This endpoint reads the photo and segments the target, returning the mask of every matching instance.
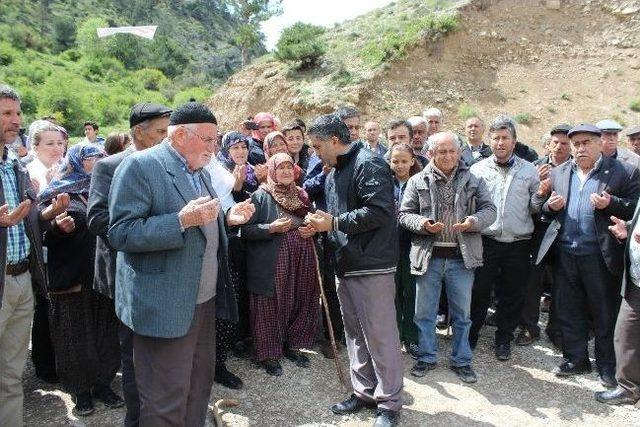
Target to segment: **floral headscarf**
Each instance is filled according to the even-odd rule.
[[[284,209],[300,217],[304,217],[309,211],[310,202],[307,193],[301,188],[296,186],[295,181],[287,185],[276,182],[276,169],[282,164],[287,162],[294,165],[294,161],[288,154],[282,153],[278,153],[267,160],[268,172],[267,183],[261,185],[261,188],[270,193],[276,202]]]
[[[84,170],[83,164],[83,160],[93,157],[104,157],[107,155],[100,146],[92,143],[79,143],[69,148],[63,163],[60,167],[57,175],[39,195],[40,201],[46,201],[62,193],[75,194],[89,193],[91,175]]]
[[[264,121],[268,121],[272,123],[273,130],[276,130],[276,122],[275,118],[271,113],[265,112],[261,112],[256,114],[253,120],[257,125]],[[257,141],[262,141],[262,137],[258,129],[252,131],[252,137]]]
[[[217,156],[218,159],[221,163],[229,172],[233,172],[236,165],[230,155],[230,148],[235,145],[243,142],[249,150],[249,142],[247,136],[237,131],[232,131],[225,134],[222,140],[221,148]],[[246,162],[247,174],[245,182],[252,188],[258,188],[258,183],[253,166]]]

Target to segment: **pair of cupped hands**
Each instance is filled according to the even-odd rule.
[[[220,200],[209,196],[205,196],[190,201],[179,211],[178,216],[180,223],[184,229],[197,226],[202,226],[216,220],[221,209]],[[232,206],[226,214],[227,224],[230,226],[236,226],[244,224],[249,221],[252,216],[255,212],[255,207],[249,199]]]
[[[318,209],[315,212],[307,214],[304,219],[304,224],[298,227],[297,229],[303,239],[309,238],[319,232],[331,231],[333,224],[333,215]],[[281,217],[269,224],[269,233],[285,233],[291,230],[293,226],[293,222],[291,218]]]
[[[54,220],[58,228],[65,233],[71,233],[75,228],[75,224],[73,218],[69,216],[66,210],[70,202],[70,196],[66,193],[61,193],[52,199],[51,204],[44,209],[40,214],[41,219],[45,221],[50,221]],[[0,205],[0,227],[10,227],[19,224],[29,213],[32,202],[30,199],[26,199],[13,209],[11,211],[8,204]]]

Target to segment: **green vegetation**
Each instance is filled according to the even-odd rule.
[[[525,125],[529,125],[533,122],[534,118],[532,114],[528,113],[520,113],[515,115],[513,119],[517,123]]]
[[[557,109],[553,106],[547,106],[547,108],[546,108],[548,112],[552,114],[556,114],[557,113]]]
[[[91,119],[101,123],[100,133],[105,134],[112,130],[126,129],[129,109],[135,102],[148,101],[175,105],[192,98],[204,100],[211,96],[213,88],[240,67],[241,49],[233,44],[230,35],[238,25],[223,3],[211,0],[170,1],[166,0],[79,0],[71,2],[62,0],[0,0],[0,81],[12,85],[22,95],[25,124],[40,116],[52,114],[75,136],[81,135],[83,121]],[[102,39],[97,38],[96,28],[123,25],[159,25],[153,41],[122,33]],[[252,57],[265,51],[260,44],[249,51]]]
[[[566,93],[563,93],[560,97],[562,100],[570,102],[572,99],[570,95]]]
[[[284,29],[276,46],[276,57],[280,60],[286,62],[293,62],[297,63],[299,69],[306,69],[316,65],[326,50],[326,44],[320,37],[325,31],[324,27],[298,22],[293,25]]]
[[[466,103],[463,103],[459,105],[458,109],[458,113],[459,117],[463,120],[466,120],[472,117],[478,116],[477,110],[473,107]]]
[[[404,15],[405,19],[401,19],[401,21],[408,21],[398,28],[395,26],[381,29],[379,36],[369,40],[361,52],[362,57],[367,64],[375,68],[385,62],[405,58],[407,53],[408,48],[413,46],[421,40],[425,40],[434,41],[442,35],[457,29],[459,24],[455,14],[445,13],[431,13],[410,20]]]
[[[636,99],[632,101],[631,101],[629,105],[629,107],[632,111],[636,112],[640,112],[640,99]]]

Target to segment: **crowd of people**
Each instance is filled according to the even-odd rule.
[[[20,97],[11,87],[0,85],[0,244],[6,270],[0,283],[0,425],[20,426],[23,422],[22,376],[30,343],[36,376],[71,393],[78,417],[92,414],[95,400],[112,409],[126,405],[125,426],[204,426],[213,382],[235,389],[243,387],[243,378],[226,368],[227,353],[253,359],[271,376],[283,375],[283,357],[306,369],[312,362],[305,351],[318,345],[324,357],[333,358],[346,346],[353,394],[330,408],[336,414],[350,414],[366,408],[376,409],[375,427],[398,425],[402,402],[404,351],[415,360],[409,374],[421,378],[438,367],[438,328],[453,331],[448,366],[464,384],[479,381],[472,361],[484,324],[495,325],[495,358],[509,361],[513,344],[526,347],[540,338],[540,311],[549,311],[545,333],[565,358],[553,371],[560,378],[592,372],[588,343],[595,338],[595,366],[604,387],[594,398],[608,404],[636,404],[640,399],[640,228],[636,206],[640,195],[640,125],[625,130],[630,150],[618,144],[623,127],[609,119],[592,124],[556,124],[540,139],[543,156],[517,139],[516,124],[507,114],[495,117],[487,127],[480,116],[466,119],[464,136],[446,129],[442,112],[435,108],[385,125],[363,120],[357,108],[343,106],[306,124],[300,118],[284,125],[272,114],[262,111],[223,134],[212,111],[203,103],[189,102],[176,108],[144,102],[130,108],[129,131],[100,138],[96,121],[83,124],[86,138],[75,144],[51,116],[35,121],[22,133]],[[111,388],[118,370],[122,372],[122,393]]]

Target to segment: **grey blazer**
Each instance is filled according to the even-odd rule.
[[[624,256],[624,272],[625,272],[623,276],[621,293],[622,297],[626,297],[626,292],[627,286],[635,286],[630,276],[630,263],[629,252],[631,239],[633,238],[632,234],[635,227],[637,223],[640,213],[640,204],[638,204],[634,213],[633,217],[631,221],[627,221],[627,229],[628,235],[626,240]]]
[[[115,170],[126,157],[135,152],[135,150],[129,149],[103,159],[96,163],[92,172],[87,212],[87,222],[90,232],[97,237],[93,289],[113,300],[115,292],[116,258],[117,251],[112,248],[107,239],[107,234],[109,227],[109,220],[108,199],[112,181]]]
[[[121,321],[137,334],[154,337],[171,338],[184,336],[190,327],[195,310],[202,266],[206,243],[205,233],[203,227],[191,227],[182,232],[177,214],[188,202],[198,197],[182,168],[182,162],[171,152],[167,140],[157,146],[128,156],[116,170],[109,196],[110,227],[108,233],[108,241],[117,252],[115,301],[117,314]],[[216,295],[216,318],[237,321],[237,308],[228,267],[228,244],[222,210],[218,217],[219,238],[218,261],[219,266]],[[208,192],[216,198],[209,174],[203,169],[203,181]]]

